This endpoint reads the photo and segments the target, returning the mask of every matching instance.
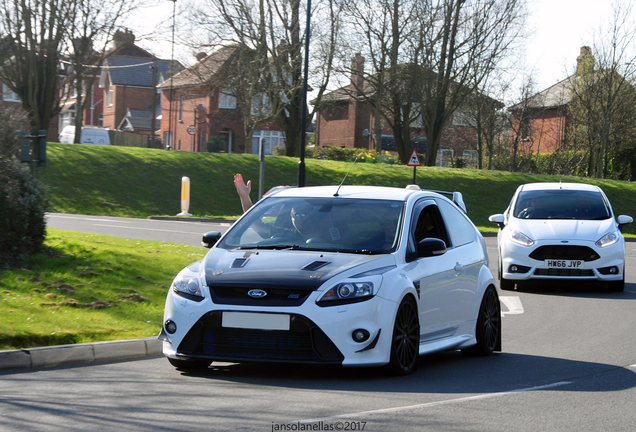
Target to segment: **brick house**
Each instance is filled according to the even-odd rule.
[[[574,97],[573,82],[582,64],[589,60],[593,60],[592,53],[590,47],[584,46],[580,50],[580,54],[577,58],[577,72],[569,77],[535,94],[524,101],[509,108],[512,114],[513,138],[519,141],[527,151],[538,153],[551,153],[557,150],[566,142],[569,123],[568,108]]]
[[[280,127],[274,122],[261,125],[255,130],[251,143],[247,143],[244,127],[244,115],[238,105],[234,89],[223,87],[223,83],[229,82],[226,76],[228,68],[237,52],[237,45],[223,47],[208,55],[200,54],[196,64],[160,84],[162,113],[161,134],[166,145],[175,150],[198,152],[210,151],[232,153],[250,153],[257,154],[259,141],[263,139],[265,154],[272,154],[274,147],[284,146],[284,135]]]
[[[156,119],[161,111],[160,104],[161,100],[157,94],[156,86],[169,77],[171,73],[176,73],[184,68],[176,61],[158,59],[148,52],[134,44],[135,36],[130,32],[117,31],[113,38],[113,47],[104,54],[104,60],[100,68],[94,70],[95,76],[91,98],[86,105],[84,115],[84,125],[98,126],[115,130],[122,130],[139,134],[150,135],[153,115]],[[76,96],[73,89],[65,89],[64,104],[60,113],[58,122],[60,131],[64,126],[75,124]],[[155,120],[155,130],[160,131],[160,120]]]
[[[325,94],[316,113],[316,146],[321,147],[331,146],[347,148],[376,149],[374,132],[375,114],[370,104],[362,98],[356,97],[356,89],[364,89],[365,94],[370,94],[375,91],[364,79],[361,75],[354,72],[364,70],[364,58],[358,52],[352,61],[352,68],[351,83],[347,86]],[[450,123],[443,131],[437,158],[439,166],[449,166],[453,157],[461,157],[467,159],[470,164],[477,163],[477,134],[464,110],[457,110]],[[417,148],[419,153],[426,153],[426,137],[420,120],[410,124],[412,146]],[[393,136],[393,132],[387,123],[382,122],[382,150],[395,150],[396,146]]]

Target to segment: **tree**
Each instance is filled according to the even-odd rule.
[[[98,2],[87,0],[74,0],[77,4],[74,20],[69,24],[68,29],[71,40],[70,52],[71,72],[72,84],[76,98],[76,112],[75,121],[76,129],[74,142],[79,144],[81,135],[81,128],[84,123],[84,114],[87,102],[90,101],[95,82],[99,74],[99,69],[108,54],[105,46],[110,42],[119,22],[143,4],[139,2],[130,2],[126,0],[113,0],[106,2]],[[96,51],[95,47],[96,42],[101,45]]]
[[[301,31],[301,18],[304,14],[299,0],[289,0],[278,2],[263,0],[253,3],[247,0],[206,0],[202,3],[192,4],[189,20],[193,25],[192,36],[201,35],[201,28],[206,29],[205,38],[199,40],[198,46],[222,46],[237,44],[245,49],[241,51],[246,56],[237,62],[242,66],[240,73],[233,82],[242,86],[235,88],[235,95],[244,94],[244,107],[251,106],[254,99],[264,99],[271,115],[285,132],[287,156],[299,156],[300,150],[302,99],[302,83],[303,35]],[[329,31],[322,29],[315,34],[327,35],[312,44],[317,74],[313,87],[317,90],[316,100],[320,100],[328,83],[335,47],[333,43],[338,29],[338,12],[332,0],[325,0],[316,4],[312,14],[321,18],[318,22],[323,26],[328,24]],[[251,116],[251,111],[243,111],[244,117]],[[313,110],[309,115],[309,123],[313,117]]]
[[[77,7],[76,2],[64,0],[0,0],[3,12],[0,22],[0,31],[4,36],[4,51],[2,67],[0,71],[0,80],[18,95],[30,123],[32,135],[37,135],[38,131],[48,129],[51,120],[60,110],[60,68],[61,52],[68,35],[68,23],[74,21]],[[38,154],[37,141],[33,139],[32,152]]]
[[[636,43],[636,16],[632,5],[628,3],[614,3],[612,19],[607,27],[601,27],[596,38],[596,42],[586,55],[581,58],[576,72],[571,78],[571,89],[573,96],[569,108],[571,120],[570,139],[585,144],[588,154],[588,175],[598,178],[607,177],[610,173],[613,158],[628,144],[636,138],[636,90],[634,81],[636,77],[636,51],[633,47]]]
[[[478,89],[480,84],[510,52],[516,37],[521,34],[525,16],[522,9],[522,0],[352,0],[346,9],[348,18],[356,33],[364,36],[350,39],[358,46],[364,47],[363,54],[372,60],[372,70],[367,77],[363,93],[370,104],[382,104],[382,117],[392,129],[400,159],[405,163],[411,153],[411,128],[414,121],[421,122],[427,139],[426,165],[434,165],[443,130],[456,110]]]

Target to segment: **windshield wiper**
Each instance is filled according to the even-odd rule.
[[[253,249],[264,250],[283,250],[288,249],[293,250],[300,249],[299,245],[293,244],[295,245],[258,245],[244,246],[240,246],[236,249],[243,250],[249,250]]]

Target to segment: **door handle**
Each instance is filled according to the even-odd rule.
[[[454,266],[454,270],[458,272],[462,270],[463,269],[463,265],[459,263],[456,263],[455,268]]]

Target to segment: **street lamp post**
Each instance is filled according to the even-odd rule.
[[[308,64],[309,52],[310,30],[311,6],[311,0],[307,0],[307,15],[306,24],[305,47],[304,72],[302,95],[302,111],[301,128],[300,151],[300,155],[298,181],[298,187],[305,187],[305,149],[306,141],[307,119],[307,100],[308,78]]]

